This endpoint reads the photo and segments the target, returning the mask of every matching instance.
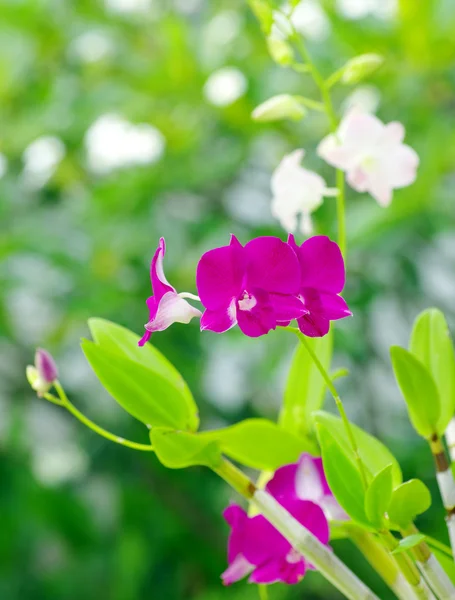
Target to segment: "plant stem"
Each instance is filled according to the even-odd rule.
[[[455,600],[455,588],[447,574],[434,555],[427,544],[423,541],[413,548],[412,552],[416,560],[418,567],[434,592],[441,600]],[[413,524],[401,533],[405,536],[414,535],[420,533],[418,529]]]
[[[266,519],[312,564],[320,571],[322,575],[336,587],[350,600],[379,600],[376,595],[323,544],[291,515],[266,491],[260,490],[240,470],[224,458],[221,463],[213,470],[228,483],[248,500],[253,502]]]
[[[330,87],[324,79],[314,63],[313,62],[304,42],[291,23],[292,31],[291,38],[296,45],[302,58],[305,62],[314,81],[320,92],[323,104],[330,123],[331,132],[335,135],[338,125],[338,120],[333,105],[330,94]],[[336,173],[336,181],[339,192],[336,199],[337,203],[338,244],[344,257],[346,257],[346,228],[344,172],[337,168]]]
[[[267,585],[258,585],[258,589],[259,595],[260,600],[268,600],[269,598],[268,589]]]
[[[145,451],[153,451],[153,447],[149,445],[137,443],[117,436],[102,428],[86,417],[70,402],[63,388],[59,382],[55,380],[54,386],[59,396],[60,402],[55,402],[56,399],[52,400],[46,396],[46,399],[51,401],[64,407],[80,421],[89,428],[101,436],[113,442],[136,450]],[[55,398],[52,395],[51,398]]]
[[[455,482],[451,466],[447,457],[444,446],[441,439],[435,434],[429,441],[430,448],[434,459],[436,471],[436,476],[441,496],[446,513],[446,521],[453,554],[455,558]]]
[[[344,406],[333,383],[331,378],[320,361],[316,354],[304,335],[297,328],[289,326],[281,328],[294,333],[298,337],[300,341],[305,347],[324,380],[335,401],[337,408],[339,412],[358,467],[365,490],[368,486],[368,481],[364,465],[359,453],[356,440],[352,428],[345,411]]]
[[[396,562],[379,541],[371,534],[360,528],[353,527],[349,529],[349,537],[362,553],[366,559],[382,578],[400,600],[408,600],[409,596],[412,592],[407,581],[400,571]]]

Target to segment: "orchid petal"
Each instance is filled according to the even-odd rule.
[[[320,505],[324,512],[326,516],[329,520],[348,520],[350,518],[344,510],[339,504],[333,495],[325,495],[320,502]]]
[[[289,496],[281,497],[279,501],[282,506],[300,523],[305,527],[323,544],[328,544],[330,536],[328,521],[322,509],[319,505],[314,502],[307,500],[301,500],[295,496]]]
[[[298,327],[301,332],[308,337],[323,337],[329,332],[330,328],[330,320],[327,318],[321,315],[310,313],[309,315],[305,315],[297,320]]]
[[[201,318],[201,331],[208,330],[218,333],[223,333],[229,330],[237,324],[236,311],[236,302],[234,297],[227,309],[211,310],[206,309]]]
[[[285,556],[291,549],[291,545],[261,514],[249,519],[248,522],[243,553],[246,559],[251,563],[255,565],[260,565],[274,559],[278,559]]]
[[[175,289],[170,285],[165,276],[163,268],[163,260],[166,250],[165,240],[161,236],[159,243],[159,245],[154,255],[151,263],[150,272],[152,287],[154,295],[159,301],[164,294],[171,291],[175,292]]]
[[[206,308],[214,311],[228,307],[234,297],[238,296],[241,291],[245,268],[244,259],[244,249],[235,237],[233,237],[229,246],[225,246],[208,251],[201,258],[197,267],[197,271],[196,278],[198,293],[202,303]]]
[[[277,294],[270,294],[270,301],[274,310],[276,320],[280,322],[296,319],[309,312],[302,301],[298,296]]]
[[[274,310],[268,293],[258,288],[250,288],[247,299],[237,299],[237,318],[238,324],[243,333],[250,337],[258,337],[266,334],[271,330],[276,328],[276,319]],[[249,308],[242,308],[244,306]]]
[[[145,326],[146,330],[152,332],[165,330],[171,325],[176,322],[187,324],[195,317],[200,317],[202,313],[191,305],[174,291],[169,291],[162,296],[159,302],[154,315]]]
[[[345,270],[343,257],[337,244],[325,236],[314,236],[303,243],[298,251],[298,257],[301,265],[302,283],[302,287],[314,288],[321,291],[340,293],[344,287],[345,281]]]
[[[307,454],[303,454],[300,459],[296,472],[295,483],[296,492],[298,497],[303,500],[309,500],[319,504],[324,495],[323,487],[319,471],[312,457]]]
[[[242,579],[251,573],[255,567],[250,563],[246,559],[243,555],[239,554],[222,574],[221,577],[223,584],[227,586],[232,584]]]
[[[252,240],[245,245],[245,252],[247,259],[247,288],[253,286],[270,292],[286,294],[293,294],[298,292],[300,284],[300,276],[298,260],[293,250],[284,242],[278,238],[274,237],[263,236]]]
[[[274,497],[278,500],[283,496],[296,495],[296,477],[298,466],[295,462],[291,464],[285,465],[276,470],[271,480],[267,483],[266,490]]]

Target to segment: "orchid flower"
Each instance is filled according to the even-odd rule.
[[[309,337],[321,337],[327,334],[330,328],[330,321],[344,318],[352,315],[344,299],[339,295],[343,289],[345,282],[345,272],[344,261],[338,245],[325,236],[314,236],[305,241],[301,246],[297,245],[292,234],[288,237],[288,244],[295,252],[299,261],[301,273],[299,296],[306,310],[297,320],[300,331]],[[278,325],[289,325],[289,320],[282,321]]]
[[[153,295],[145,301],[149,310],[149,320],[145,325],[146,332],[143,337],[139,340],[138,345],[143,346],[149,339],[153,332],[164,330],[175,322],[184,323],[189,323],[193,317],[200,317],[202,312],[190,305],[184,298],[190,298],[198,300],[197,296],[185,292],[180,294],[170,285],[165,276],[163,268],[163,260],[166,248],[164,238],[160,238],[159,245],[153,257],[151,264],[150,273]]]
[[[272,214],[279,220],[283,228],[289,232],[293,232],[297,229],[299,213],[301,215],[300,224],[300,229],[303,234],[310,235],[313,228],[310,214],[322,205],[324,195],[333,195],[332,191],[327,188],[324,179],[315,172],[303,168],[300,164],[305,154],[304,149],[298,149],[284,157],[272,175],[271,186],[273,197],[271,207]]]
[[[314,457],[304,452],[297,463],[286,465],[278,469],[275,473],[273,478],[267,485],[267,491],[279,500],[282,497],[286,497],[294,495],[301,500],[312,501],[322,508],[327,518],[327,519],[344,520],[349,518],[336,499],[330,489],[324,472],[322,459],[318,457]]]
[[[381,206],[386,207],[391,203],[393,189],[405,187],[415,182],[419,158],[415,151],[407,145],[403,144],[405,129],[400,122],[382,123],[376,116],[353,109],[345,117],[340,124],[337,132],[329,135],[321,141],[318,147],[318,154],[331,165],[346,172],[348,184],[358,192],[369,192]]]
[[[288,541],[261,515],[249,517],[239,505],[232,505],[225,510],[223,515],[231,528],[228,544],[228,569],[221,575],[225,585],[229,585],[249,575],[249,582],[260,584],[268,584],[279,582],[290,584],[297,584],[309,569],[313,569],[312,565],[294,549]],[[269,484],[268,489],[278,490],[277,501],[324,544],[329,544],[329,529],[327,520],[322,508],[312,501],[299,499],[293,489],[291,493],[281,493],[280,485],[274,485],[275,476]],[[281,477],[279,469],[277,473]]]
[[[299,262],[292,247],[276,237],[257,237],[243,247],[236,237],[232,235],[230,245],[210,250],[203,255],[198,264],[196,277],[198,292],[202,303],[206,309],[201,319],[201,330],[209,330],[219,333],[223,333],[237,324],[245,335],[255,337],[263,335],[276,328],[277,321],[289,321],[304,314],[307,310],[297,295],[301,286]]]

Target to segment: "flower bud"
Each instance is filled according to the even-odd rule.
[[[283,66],[290,65],[293,61],[294,55],[291,47],[285,40],[272,36],[267,39],[268,48],[271,58],[278,64]]]
[[[40,396],[47,393],[58,376],[57,368],[54,360],[48,352],[42,349],[38,348],[35,354],[35,366],[27,365],[26,372],[26,377],[33,390]]]
[[[384,58],[378,54],[370,53],[368,54],[360,55],[348,61],[343,68],[341,79],[342,83],[347,84],[356,84],[377,70],[384,63]]]
[[[252,113],[253,120],[261,122],[269,122],[284,119],[299,120],[305,116],[307,112],[302,103],[294,96],[287,94],[280,94],[269,99],[257,106]]]
[[[54,360],[50,354],[45,350],[38,348],[35,354],[35,366],[41,378],[46,382],[51,384],[57,379],[58,375],[57,367]]]

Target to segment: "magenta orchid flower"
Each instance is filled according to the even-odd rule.
[[[325,236],[314,236],[305,241],[301,246],[297,245],[292,234],[288,237],[288,244],[296,253],[300,266],[301,280],[299,292],[299,296],[306,310],[297,320],[299,328],[307,337],[321,337],[327,334],[330,328],[330,321],[344,318],[352,315],[344,299],[339,295],[343,289],[345,282],[345,270],[343,257],[337,244]],[[290,321],[286,319],[277,324],[286,326]]]
[[[147,299],[146,303],[149,310],[149,320],[145,326],[146,332],[143,337],[139,340],[138,345],[143,346],[149,339],[153,332],[164,330],[175,322],[184,323],[189,323],[193,317],[200,317],[202,312],[190,305],[184,298],[190,298],[198,300],[197,296],[187,293],[179,293],[170,285],[165,276],[163,268],[163,260],[166,248],[164,238],[160,238],[159,245],[153,257],[151,264],[150,273],[153,295]]]
[[[314,568],[304,557],[300,555],[282,535],[261,515],[248,517],[245,511],[238,505],[232,505],[225,510],[223,516],[231,528],[228,546],[228,568],[222,575],[223,584],[229,585],[249,575],[249,582],[260,584],[269,584],[279,582],[290,584],[296,584],[302,579],[307,570]],[[277,497],[278,501],[323,544],[327,545],[329,540],[329,526],[323,511],[315,502],[298,499],[294,493]]]
[[[276,328],[277,321],[291,321],[308,311],[297,296],[301,286],[299,262],[293,248],[276,237],[257,237],[243,246],[233,235],[229,245],[208,251],[201,257],[197,269],[197,286],[200,299],[206,310],[201,319],[201,330],[207,329],[221,334],[237,324],[243,333],[251,337],[261,336]]]
[[[334,496],[328,484],[324,471],[322,459],[318,457],[314,457],[304,452],[301,456],[298,462],[281,467],[275,473],[273,479],[267,484],[267,491],[280,501],[280,497],[292,497],[293,495],[302,500],[312,501],[321,507],[328,519],[339,520],[345,520],[349,518]]]

